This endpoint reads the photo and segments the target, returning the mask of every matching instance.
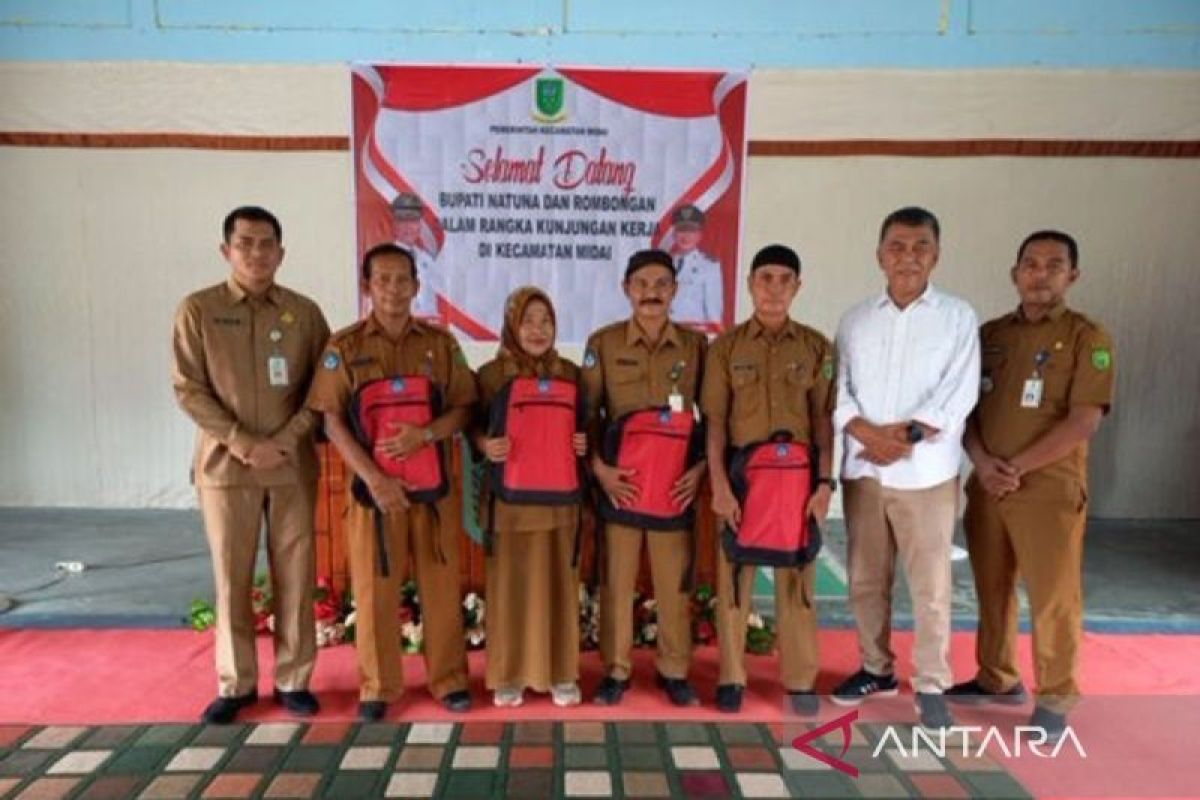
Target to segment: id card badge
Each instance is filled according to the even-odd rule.
[[[674,392],[669,395],[668,402],[671,411],[675,413],[682,413],[684,409],[684,403],[682,395],[678,392]]]
[[[1025,380],[1021,401],[1021,408],[1038,408],[1041,402],[1043,391],[1043,381],[1039,376]]]
[[[281,355],[275,355],[268,358],[268,365],[269,382],[272,387],[285,387],[289,385],[287,359]]]

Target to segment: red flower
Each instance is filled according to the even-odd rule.
[[[331,623],[337,621],[340,615],[340,604],[330,598],[314,603],[314,610],[315,616],[318,621]]]

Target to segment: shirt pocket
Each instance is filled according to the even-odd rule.
[[[371,381],[393,376],[384,376],[381,364],[378,359],[371,357],[360,356],[347,358],[347,368],[351,377],[352,385],[357,388]]]
[[[744,419],[759,413],[763,404],[763,393],[762,376],[759,369],[755,365],[732,369],[731,385],[733,404],[732,414],[739,418]]]
[[[608,372],[608,391],[613,408],[639,408],[646,405],[645,399],[648,393],[648,378],[645,366],[639,363],[621,363],[617,361]]]
[[[806,416],[808,412],[808,395],[814,384],[813,376],[810,371],[802,364],[800,368],[788,370],[785,377],[784,384],[786,394],[785,403],[786,408],[793,414],[800,416]]]
[[[1073,370],[1066,354],[1058,354],[1051,357],[1042,368],[1043,394],[1040,409],[1057,414],[1065,413],[1067,409]]]

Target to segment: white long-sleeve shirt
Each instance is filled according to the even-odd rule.
[[[924,293],[902,310],[895,305],[885,291],[858,303],[843,315],[837,331],[838,375],[834,430],[843,434],[843,462],[841,474],[844,479],[874,478],[887,488],[923,490],[958,475],[962,457],[961,441],[966,419],[979,398],[980,358],[977,316],[969,304],[930,285]],[[916,420],[940,432],[914,445],[911,456],[881,468],[858,457],[864,447],[844,429],[855,416],[877,425]]]
[[[678,289],[671,310],[671,319],[684,323],[721,323],[723,303],[723,288],[721,266],[719,262],[697,249],[676,257]]]

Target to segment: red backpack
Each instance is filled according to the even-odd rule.
[[[513,504],[563,506],[581,504],[586,483],[581,459],[575,453],[572,438],[575,433],[583,430],[583,403],[576,383],[562,378],[536,377],[518,377],[509,381],[494,398],[489,409],[488,437],[508,436],[510,443],[509,453],[504,462],[489,462],[485,473],[490,491],[484,533],[485,553],[492,554],[495,525],[495,503],[497,498]],[[577,522],[572,566],[579,561],[581,520]]]
[[[444,451],[441,443],[428,443],[404,459],[396,459],[389,456],[377,445],[379,441],[390,436],[401,423],[425,427],[440,415],[441,399],[439,389],[428,375],[404,375],[373,380],[363,384],[353,393],[349,411],[351,427],[355,437],[387,476],[401,479],[410,488],[406,493],[411,501],[432,504],[447,495],[449,487]],[[375,522],[381,574],[387,576],[389,572],[381,512],[364,481],[355,474],[351,486],[351,494],[360,504],[375,510]]]
[[[694,520],[694,503],[681,510],[670,497],[670,491],[679,478],[703,457],[703,430],[692,412],[672,412],[668,406],[635,411],[622,416],[605,431],[603,457],[608,465],[637,470],[630,481],[639,487],[639,496],[634,505],[615,507],[605,492],[599,492],[599,515],[605,521],[653,530],[677,530],[692,527]]]
[[[805,513],[809,499],[817,486],[816,447],[792,441],[790,434],[776,433],[768,441],[752,443],[734,451],[728,465],[730,484],[741,508],[741,523],[735,532],[727,524],[722,533],[722,543],[727,557],[735,566],[735,595],[738,584],[738,573],[743,565],[758,565],[780,567],[799,567],[814,561],[821,547],[821,536],[817,522]]]
[[[682,511],[670,497],[670,492],[677,480],[703,457],[704,435],[702,426],[691,412],[675,412],[664,406],[631,412],[616,420],[605,432],[602,456],[607,464],[637,470],[631,481],[639,487],[639,498],[630,506],[614,506],[607,494],[596,484],[598,520],[596,528],[596,554],[593,563],[592,583],[598,585],[605,537],[604,523],[621,524],[649,530],[673,531],[684,529],[689,533],[689,559],[681,585],[681,591],[691,591],[696,564],[695,500]]]
[[[557,378],[517,377],[507,383],[490,405],[489,437],[507,436],[510,440],[509,454],[504,462],[489,463],[490,485],[494,494],[508,503],[547,505],[574,505],[582,500],[584,486],[572,442],[572,435],[583,428],[579,388],[574,382]]]

